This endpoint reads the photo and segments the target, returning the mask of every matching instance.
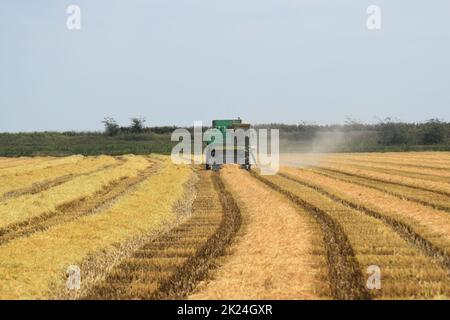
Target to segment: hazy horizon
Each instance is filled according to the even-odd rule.
[[[450,91],[448,87],[450,75],[450,36],[450,1],[438,0],[432,3],[401,0],[394,2],[385,0],[332,2],[323,0],[216,0],[176,0],[169,2],[161,0],[108,1],[104,0],[41,1],[5,0],[0,2],[0,132],[63,131],[101,131],[103,117],[114,117],[120,125],[127,126],[131,117],[146,117],[148,126],[176,125],[189,127],[198,119],[208,126],[212,119],[240,117],[250,123],[279,123],[296,124],[303,121],[320,124],[342,124],[347,117],[366,123],[374,123],[387,117],[406,122],[422,122],[434,118],[450,121]],[[374,3],[382,9],[382,28],[378,31],[369,31],[366,26],[366,8]],[[81,30],[69,31],[66,26],[68,5],[78,5],[81,9]]]
[[[70,130],[66,129],[58,130],[30,130],[8,131],[0,131],[0,133],[31,133],[38,132],[36,133],[51,132],[80,132],[78,133],[87,132],[104,132],[104,125],[100,122],[98,123],[102,124],[97,128],[89,130]],[[277,125],[299,125],[303,124],[307,125],[332,126],[346,125],[345,121],[341,123],[327,123],[305,122],[300,121],[289,123],[285,122],[259,123],[251,123],[252,126]],[[153,125],[146,122],[145,126],[150,128],[155,127],[175,127],[186,128],[193,127],[193,124],[181,125],[169,124],[165,124]],[[428,120],[413,122],[400,122],[410,124],[415,124],[424,123],[430,120],[436,120],[434,119],[426,119]],[[365,125],[375,125],[380,122],[358,122],[357,123]],[[131,121],[121,123],[117,123],[122,127],[126,127],[130,126]],[[209,127],[212,125],[212,121],[208,122],[203,122],[203,127]],[[437,119],[444,121],[448,124],[448,121],[441,119]],[[247,123],[246,119],[241,119]]]

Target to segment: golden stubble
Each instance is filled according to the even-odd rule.
[[[313,172],[309,170],[303,170],[288,168],[284,168],[282,171],[323,188],[356,204],[360,203],[376,211],[386,215],[391,216],[415,228],[417,232],[437,245],[445,250],[450,251],[450,218],[448,212],[433,209],[423,205],[396,197],[377,190],[372,189],[333,179]]]
[[[190,296],[191,299],[312,299],[325,298],[329,296],[328,288],[326,282],[326,264],[321,236],[319,228],[308,214],[291,205],[286,199],[255,180],[246,171],[231,167],[226,167],[222,170],[221,175],[227,187],[237,200],[244,218],[244,225],[241,234],[230,250],[230,255],[225,257],[222,261],[223,265],[213,274],[212,280],[203,282],[195,293]]]

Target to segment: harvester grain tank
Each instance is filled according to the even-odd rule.
[[[248,135],[245,135],[244,145],[240,145],[235,140],[232,146],[226,146],[226,140],[227,130],[231,129],[234,130],[243,129],[241,130],[246,131],[250,128],[250,124],[243,123],[239,117],[238,119],[230,119],[212,120],[212,128],[219,130],[221,133],[222,139],[208,139],[207,144],[211,151],[211,157],[207,153],[205,169],[207,170],[211,169],[215,171],[219,170],[223,163],[238,163],[238,154],[240,150],[244,156],[243,159],[239,164],[242,169],[251,170],[250,156],[252,156],[251,152],[250,139]],[[222,151],[222,161],[218,161],[214,159],[219,150]],[[230,147],[232,150],[233,158],[231,159],[226,158],[227,150],[229,154]]]

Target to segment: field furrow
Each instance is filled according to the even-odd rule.
[[[331,178],[381,191],[394,196],[421,204],[436,209],[450,212],[450,200],[448,196],[432,192],[406,186],[384,182],[377,181],[372,178],[366,178],[361,176],[353,175],[342,172],[329,170],[322,168],[309,169],[314,172]]]
[[[393,161],[402,163],[417,164],[428,164],[435,165],[436,163],[443,164],[448,168],[448,160],[450,157],[450,152],[386,152],[384,153],[345,153],[323,154],[306,154],[306,157],[317,158],[329,157],[333,159],[375,160],[388,161]],[[301,156],[305,156],[303,153]]]
[[[312,154],[296,154],[301,158],[307,159],[308,158],[317,160],[322,159],[328,159],[336,161],[346,161],[366,163],[370,164],[391,165],[397,166],[400,165],[413,168],[417,168],[437,170],[450,168],[450,166],[447,162],[449,156],[443,155],[440,160],[432,159],[430,156],[414,157],[413,153],[402,152],[397,154],[387,153],[352,153]],[[436,161],[444,163],[443,167],[436,166]]]
[[[363,161],[342,159],[337,160],[323,159],[320,163],[332,165],[346,166],[366,170],[383,173],[394,174],[402,176],[421,179],[433,181],[450,182],[450,169],[440,170],[429,169],[421,168],[416,168],[406,167],[400,164],[396,166],[387,164],[374,164],[367,162]]]
[[[79,201],[96,193],[100,192],[110,184],[116,181],[129,177],[136,177],[151,164],[150,160],[143,157],[130,156],[126,156],[127,161],[117,167],[99,171],[92,174],[80,176],[64,183],[35,194],[25,194],[5,201],[0,203],[0,229],[6,228],[10,225],[12,225],[32,219],[41,215],[51,215],[64,205],[75,201]]]
[[[235,198],[241,210],[243,221],[242,230],[226,256],[222,260],[219,267],[213,273],[211,278],[201,283],[189,298],[194,299],[321,299],[331,298],[331,294],[328,284],[328,270],[323,237],[320,227],[310,214],[287,201],[285,197],[275,192],[264,184],[257,181],[245,171],[232,167],[222,169],[221,175],[227,187]]]
[[[197,283],[206,277],[216,258],[225,253],[225,247],[229,245],[240,226],[240,211],[231,195],[225,188],[218,175],[207,172],[201,172],[198,184],[198,195],[194,202],[192,215],[187,221],[160,237],[142,246],[110,271],[105,280],[95,286],[84,298],[89,299],[176,299],[185,298],[194,288]]]
[[[75,164],[84,159],[84,156],[78,155],[66,157],[46,157],[34,159],[35,158],[27,158],[22,162],[19,165],[7,168],[0,169],[0,178],[14,178],[25,174],[32,174],[37,171],[40,170],[52,168],[55,168],[59,166],[64,166],[70,164]]]
[[[5,192],[0,197],[0,202],[16,197],[28,194],[35,194],[56,186],[57,186],[81,176],[85,176],[104,170],[117,167],[127,160],[121,158],[117,159],[110,157],[99,157],[97,158],[88,158],[76,164],[65,165],[60,168],[53,168],[45,169],[46,172],[35,172],[31,175],[22,175],[13,179],[6,179],[5,183],[0,188],[0,193]]]
[[[316,190],[330,199],[347,206],[359,210],[364,213],[382,221],[389,226],[412,244],[418,247],[426,254],[435,260],[450,271],[450,220],[447,212],[438,211],[385,194],[382,192],[335,180],[309,172],[303,171],[299,173],[298,170],[279,174],[299,184]]]
[[[112,252],[114,257],[121,245],[148,235],[156,234],[167,225],[171,225],[176,216],[174,210],[185,191],[185,185],[192,175],[192,170],[188,167],[179,167],[172,164],[170,160],[165,160],[165,166],[161,171],[138,185],[133,192],[128,193],[109,208],[105,208],[101,214],[83,216],[75,220],[57,225],[42,232],[34,233],[27,237],[21,237],[0,246],[0,299],[38,299],[54,297],[56,293],[66,290],[67,275],[66,270],[71,265],[79,265],[83,273],[82,287],[87,280],[84,276],[83,262],[89,260],[94,257]],[[104,269],[106,264],[101,264],[96,268]],[[88,263],[89,268],[95,267]]]
[[[410,178],[440,183],[450,183],[450,175],[446,169],[442,172],[427,172],[427,170],[422,170],[419,172],[411,170],[405,170],[390,166],[372,166],[364,164],[358,163],[349,163],[335,162],[331,165],[335,165],[343,167],[359,169],[376,173],[395,175]]]
[[[40,157],[36,157],[30,158],[24,157],[20,157],[18,158],[1,158],[0,161],[0,175],[2,174],[2,170],[20,166],[23,165],[29,166],[35,164],[52,159],[56,159],[57,158],[47,157],[44,158]]]
[[[344,174],[362,178],[366,178],[383,183],[389,183],[394,185],[403,186],[414,188],[418,190],[422,190],[426,192],[431,192],[445,196],[450,198],[450,185],[447,183],[441,183],[416,179],[405,177],[401,177],[396,175],[390,174],[376,173],[364,170],[357,169],[353,169],[349,167],[314,166],[311,166],[312,169],[317,168],[338,173],[344,173]]]
[[[176,165],[168,155],[143,155],[0,158],[0,299],[307,299],[369,300],[374,299],[450,299],[450,152],[383,153],[333,154],[280,154],[281,167],[275,175],[260,175],[256,164],[250,172],[235,165],[223,165],[218,172],[190,165]],[[80,270],[80,287],[70,286],[73,274],[68,270]],[[380,282],[373,281],[378,273]]]
[[[438,173],[428,174],[404,170],[390,167],[390,168],[365,165],[359,162],[349,163],[327,159],[320,159],[317,161],[302,161],[301,163],[303,167],[319,167],[336,170],[345,171],[349,171],[363,174],[371,176],[382,176],[389,177],[389,179],[405,180],[414,181],[416,185],[421,182],[433,186],[429,188],[443,188],[446,192],[450,192],[450,177],[447,171],[443,173]],[[287,162],[287,165],[293,166],[293,163]]]
[[[382,166],[381,167],[390,165],[407,171],[412,171],[420,173],[422,171],[417,169],[433,170],[433,174],[438,174],[443,171],[450,170],[449,158],[448,153],[444,153],[440,160],[432,160],[429,156],[415,157],[409,153],[403,152],[395,155],[392,155],[388,153],[354,154],[299,154],[295,153],[291,154],[283,154],[281,160],[285,163],[290,163],[294,166],[304,166],[307,164],[317,165],[321,162],[326,161],[332,161],[342,163],[340,164],[351,162],[358,165],[362,164],[370,166],[376,166],[375,163]]]
[[[59,159],[60,158],[47,156],[45,157],[29,157],[7,158],[2,158],[0,162],[0,176],[2,173],[3,169],[10,169],[15,167],[24,166],[28,166],[37,164],[45,162],[48,163],[48,161]]]
[[[271,176],[262,178],[268,181],[304,206],[308,206],[312,209],[323,214],[334,220],[340,227],[352,250],[354,262],[354,266],[361,275],[357,279],[360,286],[364,286],[366,280],[362,275],[366,273],[368,267],[375,266],[380,267],[382,278],[381,289],[370,290],[368,294],[373,298],[386,299],[394,297],[407,299],[416,298],[433,298],[450,297],[450,283],[448,279],[449,269],[445,266],[437,264],[434,259],[423,253],[421,248],[402,237],[398,232],[376,217],[368,215],[362,211],[343,204],[325,195],[318,190],[298,183],[282,176]]]
[[[406,168],[411,169],[415,172],[426,172],[434,174],[434,175],[443,173],[447,176],[449,176],[450,165],[446,166],[437,166],[430,164],[423,163],[419,161],[407,162],[406,163],[407,159],[396,160],[394,159],[372,158],[354,157],[348,156],[350,157],[331,158],[337,161],[341,161],[345,162],[349,161],[355,163],[355,162],[371,166],[379,166],[383,167],[387,165],[393,168]]]
[[[324,241],[327,257],[329,272],[329,277],[330,289],[333,297],[337,299],[370,299],[370,294],[366,289],[363,282],[363,275],[355,257],[353,249],[341,225],[323,210],[307,202],[282,184],[280,180],[274,180],[274,177],[263,177],[253,172],[253,176],[264,183],[268,186],[284,195],[295,204],[308,211],[316,220],[320,226],[324,237]]]
[[[374,160],[383,162],[384,161],[409,164],[422,165],[427,165],[432,167],[441,166],[446,168],[450,168],[448,161],[450,157],[450,152],[396,152],[392,153],[386,152],[388,153],[364,153],[342,154],[335,154],[332,156],[338,159],[342,158],[353,159]]]
[[[53,226],[71,221],[85,215],[93,215],[111,206],[127,193],[132,192],[137,185],[160,171],[163,167],[162,163],[157,163],[151,166],[132,177],[124,177],[118,180],[113,181],[94,194],[57,206],[55,211],[43,214],[29,219],[25,221],[19,222],[0,229],[0,245],[20,237],[27,236],[33,233],[46,230]]]

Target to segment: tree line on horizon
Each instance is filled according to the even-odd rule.
[[[450,151],[450,123],[436,119],[432,119],[422,123],[407,123],[388,119],[375,124],[365,124],[354,121],[348,121],[344,124],[326,125],[312,124],[303,122],[294,125],[277,123],[252,125],[255,128],[280,129],[280,149],[285,152],[358,152],[389,151]],[[144,118],[131,118],[128,126],[121,126],[113,118],[106,118],[103,122],[104,130],[93,132],[83,131],[12,133],[0,133],[0,156],[33,156],[42,155],[63,156],[75,154],[90,155],[107,154],[111,155],[132,154],[146,154],[153,153],[170,154],[173,147],[177,142],[171,141],[171,133],[178,128],[184,128],[193,133],[193,127],[164,126],[147,126]]]
[[[377,144],[386,146],[403,145],[425,145],[450,144],[450,122],[446,122],[438,119],[433,119],[420,123],[410,123],[398,121],[393,121],[388,118],[375,124],[366,124],[354,121],[348,121],[344,124],[323,125],[302,123],[297,125],[275,124],[267,124],[257,125],[254,127],[275,128],[280,129],[280,134],[290,140],[305,140],[315,138],[318,134],[326,132],[331,133],[341,133],[348,137],[358,137],[362,139],[374,140]]]
[[[375,124],[367,124],[349,119],[343,124],[322,125],[303,122],[296,124],[270,123],[268,124],[257,124],[253,126],[254,128],[279,129],[281,138],[292,140],[310,140],[315,138],[318,134],[328,132],[336,132],[343,133],[350,137],[352,136],[364,139],[376,140],[376,144],[389,146],[396,145],[419,145],[450,144],[450,122],[443,121],[438,119],[431,119],[422,123],[411,123],[396,121],[387,118]],[[147,133],[164,134],[171,134],[176,128],[184,128],[192,132],[194,127],[161,126],[147,127],[145,118],[131,118],[131,123],[128,127],[121,126],[112,118],[105,118],[102,122],[104,125],[104,134],[108,136],[116,136],[120,134],[143,134]],[[208,129],[205,126],[203,130]]]

